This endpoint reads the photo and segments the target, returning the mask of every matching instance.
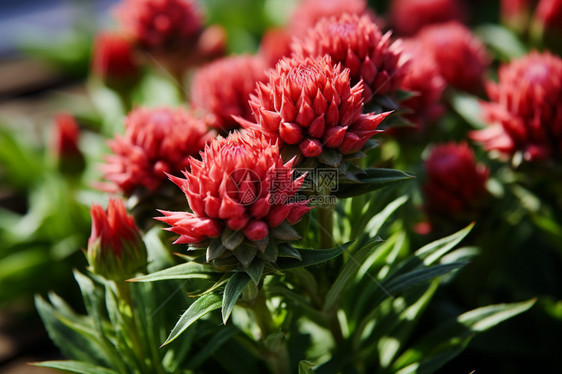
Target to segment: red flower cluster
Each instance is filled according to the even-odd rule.
[[[303,0],[293,13],[291,20],[290,29],[294,35],[301,36],[307,33],[310,28],[314,27],[317,22],[326,17],[339,16],[345,13],[350,14],[361,15],[367,13],[367,2],[364,0]]]
[[[429,25],[442,23],[450,21],[465,21],[466,10],[463,5],[459,0],[393,0],[390,6],[390,18],[396,32],[402,35],[414,35],[424,27]]]
[[[481,89],[483,82],[485,72],[490,63],[490,61],[485,48],[481,41],[474,36],[468,28],[457,22],[451,22],[427,27],[420,32],[416,38],[434,58],[439,67],[441,74],[450,85],[460,89],[473,92]]]
[[[175,243],[195,243],[220,236],[227,228],[236,231],[241,231],[248,240],[255,242],[267,238],[271,229],[276,228],[284,222],[295,224],[311,208],[307,207],[307,201],[288,202],[288,199],[294,195],[302,185],[304,176],[293,180],[292,160],[284,165],[277,144],[272,144],[268,138],[261,134],[250,131],[244,133],[234,132],[226,138],[219,137],[207,145],[200,161],[191,158],[191,172],[183,172],[185,179],[170,176],[171,180],[179,186],[185,194],[193,213],[161,211],[165,216],[158,219],[172,226],[169,230],[181,235]]]
[[[213,62],[199,69],[193,79],[192,90],[192,102],[194,107],[201,109],[211,114],[214,118],[211,124],[225,133],[239,126],[232,116],[238,116],[245,119],[251,119],[252,115],[248,102],[250,95],[254,90],[257,82],[266,80],[264,61],[260,57],[243,55],[223,58]]]
[[[275,70],[270,71],[268,84],[258,83],[257,96],[252,95],[250,102],[257,124],[238,119],[242,126],[259,130],[276,139],[280,138],[283,144],[297,145],[304,157],[317,157],[327,148],[337,149],[343,155],[359,151],[371,136],[377,132],[376,128],[389,113],[376,114],[362,114],[363,104],[362,94],[363,86],[361,82],[351,88],[348,68],[342,70],[339,64],[334,66],[329,56],[323,58],[285,59],[279,62]]]
[[[122,192],[127,195],[131,195],[138,188],[144,188],[150,191],[155,191],[166,178],[165,173],[177,173],[189,166],[189,156],[195,156],[214,135],[207,128],[203,121],[196,118],[183,108],[157,108],[153,109],[145,108],[139,108],[132,111],[125,120],[125,136],[118,136],[109,142],[109,146],[114,154],[106,158],[106,164],[100,169],[105,173],[105,178],[112,183],[112,187],[106,189]]]
[[[425,163],[427,174],[427,180],[423,189],[426,201],[425,208],[429,214],[449,216],[456,216],[470,212],[484,195],[486,190],[485,185],[490,171],[484,165],[476,163],[473,152],[466,143],[457,144],[449,143],[434,147]]]
[[[92,73],[107,83],[114,86],[121,83],[127,84],[132,82],[139,76],[139,67],[135,59],[132,46],[129,40],[121,34],[113,32],[105,32],[97,35],[94,42],[92,60]]]
[[[147,252],[139,230],[132,216],[128,214],[122,200],[110,199],[107,210],[96,204],[92,205],[91,210],[92,226],[91,235],[88,241],[87,257],[90,265],[95,273],[114,280],[123,280],[129,278],[146,267],[147,261]]]
[[[403,42],[404,51],[402,56],[409,61],[401,87],[403,90],[412,92],[416,95],[400,102],[400,106],[409,110],[410,112],[405,114],[405,118],[419,126],[436,119],[443,113],[444,108],[440,102],[442,94],[446,86],[446,82],[441,75],[439,69],[432,56],[427,54],[424,48],[413,40],[407,40]]]
[[[482,104],[484,119],[490,124],[489,128],[472,133],[472,138],[483,143],[485,148],[489,150],[496,150],[508,155],[512,155],[518,151],[522,151],[525,160],[530,161],[554,156],[558,157],[562,156],[562,59],[547,52],[543,53],[533,52],[525,56],[499,68],[499,83],[488,83],[487,88],[488,95],[491,101]]]
[[[395,91],[399,86],[404,74],[404,67],[400,60],[400,43],[390,43],[390,32],[383,35],[376,24],[367,16],[344,14],[338,17],[325,18],[319,21],[314,28],[310,30],[306,36],[292,45],[294,55],[300,57],[321,57],[326,55],[330,56],[335,63],[341,63],[343,67],[350,68],[350,77],[353,85],[362,80],[364,84],[364,97],[367,102],[374,95],[383,95]]]
[[[202,30],[202,19],[194,0],[125,0],[115,8],[115,15],[124,31],[129,36],[143,49],[153,52],[167,51],[192,45],[196,42]]]

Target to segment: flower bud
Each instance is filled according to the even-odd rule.
[[[128,214],[122,200],[110,199],[106,212],[100,205],[93,204],[91,208],[92,226],[91,235],[88,242],[87,259],[94,273],[115,281],[121,281],[132,277],[138,272],[142,272],[146,269],[147,261],[147,251],[139,230],[132,216]]]

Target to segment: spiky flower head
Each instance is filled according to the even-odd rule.
[[[110,198],[107,210],[96,204],[92,205],[91,210],[92,226],[91,235],[88,241],[87,258],[93,272],[111,280],[121,281],[132,277],[138,272],[145,270],[147,263],[147,251],[139,230],[132,216],[128,214],[122,200]]]
[[[548,158],[557,158],[562,156],[562,59],[548,52],[540,53],[536,51],[500,67],[498,74],[498,83],[489,82],[486,88],[490,101],[482,103],[483,118],[490,125],[485,129],[471,133],[473,139],[482,142],[486,149],[498,151],[503,154],[511,156],[520,150],[525,160],[530,161]]]
[[[363,85],[361,81],[351,88],[348,69],[342,69],[340,64],[334,65],[329,56],[320,58],[297,58],[280,60],[275,70],[269,70],[269,82],[258,84],[257,95],[252,95],[250,102],[257,124],[240,120],[242,126],[256,129],[280,141],[281,147],[293,146],[303,156],[307,158],[320,157],[327,150],[336,151],[342,155],[352,154],[360,150],[377,131],[377,126],[389,114],[362,114],[363,104]]]
[[[92,56],[92,73],[111,87],[128,85],[134,82],[138,77],[140,72],[139,67],[135,58],[132,45],[130,40],[122,34],[114,32],[104,32],[97,35],[94,41]]]
[[[196,156],[203,148],[207,141],[214,137],[214,133],[210,132],[203,121],[195,117],[183,108],[148,108],[140,107],[132,111],[125,119],[125,136],[118,135],[107,144],[114,153],[106,157],[106,162],[101,168],[105,178],[111,184],[105,189],[130,195],[140,188],[153,192],[159,188],[163,181],[167,179],[166,173],[178,174],[182,170],[189,166],[189,156]]]
[[[439,67],[441,74],[449,85],[459,89],[474,92],[482,88],[485,72],[490,64],[490,59],[483,44],[467,27],[456,21],[426,27],[415,37],[434,58]]]
[[[222,58],[198,69],[193,79],[192,88],[192,107],[211,114],[213,118],[211,125],[221,132],[225,133],[239,126],[232,116],[234,115],[248,120],[252,118],[252,113],[248,102],[250,95],[254,90],[257,82],[266,80],[266,67],[262,59],[256,56],[242,55]]]
[[[207,262],[241,264],[246,268],[257,256],[264,261],[274,262],[277,256],[272,245],[278,240],[299,238],[290,226],[300,220],[303,215],[311,209],[307,205],[307,200],[297,199],[295,195],[301,186],[305,176],[293,178],[292,161],[283,164],[277,144],[262,134],[250,130],[243,133],[233,132],[227,138],[219,137],[207,145],[202,155],[202,161],[191,158],[191,171],[183,171],[185,178],[169,177],[185,194],[192,212],[179,211],[160,211],[165,216],[156,218],[170,225],[169,230],[181,236],[174,243],[205,243]]]
[[[457,21],[464,22],[466,19],[466,10],[461,0],[393,0],[390,5],[390,16],[391,24],[398,34],[408,36],[413,36],[425,26],[442,23],[450,21]]]
[[[183,48],[191,46],[196,42],[202,31],[202,18],[194,0],[124,0],[115,8],[115,15],[121,27],[126,34],[133,39],[135,43],[145,50],[156,53],[170,51],[176,48]]]
[[[339,63],[349,70],[352,86],[362,80],[364,85],[364,98],[368,102],[373,95],[384,95],[395,91],[399,86],[404,74],[404,66],[406,61],[400,59],[400,42],[391,43],[390,38],[392,33],[388,32],[383,35],[378,27],[368,15],[361,16],[353,14],[345,14],[321,19],[303,38],[292,44],[293,54],[298,57],[321,57],[328,54],[334,63]]]
[[[317,22],[326,17],[338,16],[345,13],[350,14],[362,15],[367,13],[367,1],[363,0],[303,0],[294,11],[291,18],[290,29],[294,35],[301,36],[306,34],[310,28],[314,27]]]
[[[409,112],[404,115],[405,118],[421,127],[425,124],[436,119],[442,114],[444,109],[440,99],[447,84],[440,73],[439,68],[431,55],[427,54],[421,45],[412,40],[404,40],[403,45],[404,50],[403,57],[409,61],[401,86],[401,90],[412,92],[413,96],[406,99],[400,102],[400,107],[406,108]]]
[[[425,199],[425,208],[428,214],[449,217],[457,217],[461,215],[469,215],[485,195],[486,190],[485,185],[490,171],[485,165],[476,163],[473,152],[466,143],[448,143],[434,147],[425,161],[427,180],[423,188]]]

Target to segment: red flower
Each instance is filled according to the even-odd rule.
[[[310,28],[314,27],[316,23],[325,17],[339,16],[345,13],[350,14],[361,15],[367,13],[367,2],[364,0],[303,0],[295,10],[291,19],[290,29],[294,35],[301,36],[307,33]]]
[[[255,89],[257,82],[266,80],[265,65],[260,57],[243,55],[227,57],[213,62],[199,69],[193,79],[192,90],[192,104],[213,116],[212,125],[224,133],[240,126],[231,116],[235,115],[245,119],[251,119],[252,114],[248,102],[250,95]]]
[[[466,10],[462,3],[458,0],[393,0],[390,6],[390,19],[397,33],[410,36],[415,34],[424,27],[429,25],[442,23],[454,20],[464,22],[466,18]]]
[[[314,28],[310,30],[304,38],[292,45],[295,56],[304,57],[321,57],[328,54],[335,63],[341,63],[343,67],[349,68],[351,81],[355,84],[362,80],[364,84],[364,96],[367,102],[371,99],[372,95],[382,95],[395,91],[398,87],[403,76],[403,66],[399,65],[400,55],[400,43],[390,43],[390,32],[383,35],[376,24],[367,16],[343,14],[337,17],[324,18],[318,22]]]
[[[437,146],[431,150],[430,154],[425,163],[427,175],[427,180],[423,188],[426,202],[425,207],[428,213],[453,217],[469,213],[478,203],[485,194],[485,186],[489,173],[488,167],[476,163],[473,152],[466,143],[449,143]]]
[[[125,33],[133,39],[143,49],[153,52],[162,52],[193,45],[197,40],[202,30],[202,19],[194,0],[124,0],[115,8],[115,15]]]
[[[285,29],[274,28],[266,31],[263,36],[261,41],[259,53],[268,67],[274,67],[281,58],[291,56],[291,47],[292,35]]]
[[[156,218],[172,226],[169,230],[181,235],[174,243],[197,243],[209,238],[218,238],[226,229],[244,234],[228,233],[226,235],[240,236],[241,241],[231,249],[235,249],[241,243],[243,238],[263,252],[266,248],[260,244],[269,236],[270,231],[283,223],[294,224],[311,208],[307,207],[307,201],[287,201],[296,193],[303,183],[303,177],[293,180],[292,161],[283,164],[277,144],[272,144],[268,138],[256,132],[250,131],[245,133],[233,132],[226,138],[219,137],[207,145],[200,161],[191,158],[191,172],[183,171],[185,179],[170,176],[171,180],[180,187],[185,194],[193,213],[161,211],[165,217]],[[240,260],[246,266],[250,263],[246,260]]]
[[[485,148],[489,150],[496,150],[508,155],[512,155],[518,151],[522,152],[525,160],[529,161],[562,155],[562,59],[547,52],[543,53],[531,52],[531,53],[508,64],[500,67],[498,75],[499,79],[498,83],[489,83],[486,88],[491,102],[481,104],[484,118],[490,125],[487,129],[471,133],[472,138],[483,143]]]
[[[52,148],[59,168],[63,173],[74,174],[78,174],[84,169],[85,161],[83,154],[79,148],[79,141],[80,131],[77,123],[75,119],[72,115],[65,113],[60,113],[55,118],[55,125],[53,129],[53,143]]]
[[[114,154],[106,158],[106,164],[102,166],[102,170],[105,174],[105,178],[113,184],[113,190],[119,190],[127,195],[131,195],[138,188],[144,188],[150,191],[155,191],[167,177],[165,173],[177,173],[189,166],[189,156],[195,156],[214,135],[208,130],[203,121],[194,117],[183,108],[157,108],[153,109],[145,108],[139,108],[132,111],[125,120],[125,135],[117,137],[109,142],[109,146]]]
[[[446,86],[446,82],[440,74],[439,69],[432,56],[427,54],[421,45],[412,40],[408,40],[403,43],[404,52],[402,57],[409,61],[402,81],[401,88],[406,91],[411,91],[416,95],[400,102],[400,106],[409,110],[410,112],[405,114],[405,118],[420,126],[436,119],[443,113],[443,106],[440,101],[443,92]]]
[[[481,41],[474,36],[467,27],[457,22],[450,22],[448,23],[426,27],[419,33],[417,38],[428,52],[432,54],[440,69],[441,74],[450,85],[460,89],[473,92],[479,90],[482,86],[485,71],[489,65],[490,61],[485,48]]]
[[[95,75],[110,84],[128,83],[133,81],[139,76],[139,68],[134,58],[132,45],[129,40],[121,34],[112,32],[105,32],[97,35],[94,42],[92,62],[92,70]]]
[[[511,26],[516,28],[522,32],[528,20],[529,12],[531,4],[531,0],[500,0],[500,12],[502,20],[506,22]]]
[[[538,23],[547,29],[562,30],[562,0],[540,0],[536,10],[535,17]],[[557,37],[560,38],[560,35]]]
[[[95,273],[113,280],[123,280],[129,278],[146,267],[147,261],[147,253],[139,230],[132,216],[128,214],[122,200],[110,199],[106,212],[100,205],[94,204],[91,208],[92,228],[90,237],[88,241],[87,257],[90,265]]]
[[[304,157],[317,157],[327,148],[336,149],[343,155],[359,151],[371,136],[377,133],[376,127],[388,114],[362,114],[363,104],[362,94],[363,86],[361,82],[353,87],[350,86],[349,69],[342,70],[339,64],[334,66],[329,56],[321,58],[291,59],[284,59],[279,62],[275,70],[270,70],[268,83],[258,83],[257,95],[252,95],[250,102],[257,124],[239,119],[243,127],[254,128],[275,138],[279,138],[283,144],[296,145]]]

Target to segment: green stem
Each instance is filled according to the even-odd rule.
[[[289,356],[285,338],[280,332],[273,319],[270,311],[266,303],[266,299],[262,290],[249,308],[254,317],[257,324],[261,332],[261,340],[264,346],[264,358],[273,374],[291,374]]]
[[[141,372],[155,372],[159,374],[164,374],[164,373],[158,353],[155,349],[155,345],[149,343],[149,349],[151,357],[151,364],[147,365],[145,360],[146,356],[145,351],[145,346],[138,332],[138,328],[139,324],[135,316],[129,282],[117,281],[115,283],[119,298],[124,304],[120,311],[122,317],[126,324],[125,328],[131,340],[132,347],[131,348],[137,357],[136,358],[139,363]]]
[[[318,207],[318,216],[320,236],[320,248],[333,248],[333,224],[334,204],[325,204]],[[322,197],[327,200],[330,195],[330,191],[329,188],[321,188],[319,192]]]

